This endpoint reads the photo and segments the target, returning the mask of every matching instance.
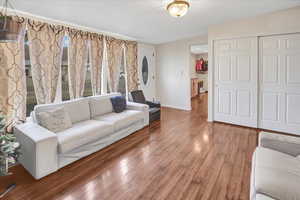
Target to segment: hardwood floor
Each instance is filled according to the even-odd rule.
[[[251,160],[252,153],[257,144],[257,132],[253,129],[218,123],[207,123],[207,94],[192,100],[193,111],[189,112],[166,108],[162,108],[162,121],[144,129],[104,149],[70,165],[49,176],[37,181],[32,178],[20,165],[12,168],[13,176],[0,178],[0,186],[2,190],[5,185],[15,181],[18,187],[5,198],[11,200],[44,199],[75,200],[98,200],[102,199],[113,200],[145,200],[150,199],[189,200],[248,200],[249,196]]]

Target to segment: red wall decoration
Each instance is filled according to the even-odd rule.
[[[196,72],[198,73],[202,73],[207,71],[208,69],[208,61],[205,61],[202,57],[200,60],[196,60]]]

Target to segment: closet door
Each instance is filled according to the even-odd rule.
[[[260,57],[260,103],[259,126],[260,128],[273,130],[297,134],[300,134],[300,34],[290,34],[288,35],[262,37],[259,39]]]
[[[214,42],[214,90],[215,94],[214,107],[214,120],[229,123],[252,127],[257,127],[257,97],[258,91],[257,87],[258,81],[258,42],[256,37],[251,38],[247,38],[227,40],[219,40]]]

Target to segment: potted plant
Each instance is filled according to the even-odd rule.
[[[20,154],[19,149],[20,149],[20,145],[16,140],[15,136],[11,133],[7,131],[7,127],[5,124],[5,117],[2,115],[0,115],[0,176],[5,176],[10,174],[8,170],[9,166],[13,165],[17,160]]]

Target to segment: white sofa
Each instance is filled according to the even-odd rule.
[[[265,132],[261,132],[259,136],[259,144],[254,153],[252,161],[251,183],[250,200],[300,200],[300,138],[298,137],[289,136]]]
[[[148,125],[149,123],[149,108],[147,105],[129,102],[127,102],[127,109],[120,113],[113,112],[112,104],[109,97],[121,95],[117,93],[107,95],[96,96],[61,102],[63,103],[41,105],[35,106],[34,110],[31,115],[31,119],[26,122],[15,127],[14,131],[18,142],[21,142],[21,150],[22,154],[19,161],[24,167],[35,179],[39,179],[50,174],[67,165],[79,159],[97,151],[115,142]],[[62,106],[69,115],[72,122],[72,127],[61,132],[54,133],[36,123],[35,112],[40,111],[47,111]]]

